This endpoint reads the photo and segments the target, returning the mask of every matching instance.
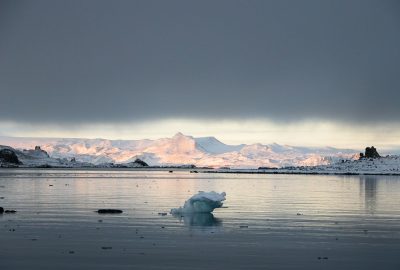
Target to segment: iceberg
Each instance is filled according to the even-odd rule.
[[[183,214],[204,213],[212,213],[215,208],[219,208],[223,206],[223,201],[226,200],[226,192],[218,193],[214,191],[209,192],[199,191],[200,192],[193,196],[184,203],[183,207],[175,208],[171,209],[170,213],[174,215],[179,214]]]
[[[183,221],[184,225],[190,227],[215,227],[220,226],[223,224],[222,223],[219,219],[215,218],[213,214],[211,213],[191,213],[189,214],[183,214],[185,215],[179,214],[173,214],[172,216],[176,217],[181,222]]]

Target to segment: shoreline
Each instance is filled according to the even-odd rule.
[[[3,170],[53,170],[57,171],[66,170],[71,171],[76,170],[81,171],[85,170],[94,171],[104,170],[109,171],[170,171],[170,173],[179,172],[188,172],[192,174],[200,173],[209,174],[261,174],[270,175],[274,174],[283,175],[348,175],[366,175],[389,176],[400,176],[400,172],[367,172],[363,171],[359,172],[353,172],[323,171],[301,171],[279,170],[280,169],[272,170],[242,169],[220,170],[216,169],[212,170],[209,168],[183,168],[175,167],[177,168],[168,167],[164,168],[160,167],[140,167],[130,168],[88,167],[0,167],[0,171]]]
[[[230,171],[201,171],[201,173],[220,173],[241,174],[269,174],[290,175],[374,175],[395,176],[399,176],[400,172],[389,173],[383,172],[321,172],[313,172],[291,171],[256,171],[258,170],[252,171],[243,171],[234,170]]]

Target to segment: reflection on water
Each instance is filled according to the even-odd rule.
[[[377,196],[377,176],[374,176],[369,175],[365,176],[360,176],[360,195],[363,195],[364,197],[365,210],[370,214],[374,214],[376,208]]]
[[[215,218],[213,214],[211,213],[192,213],[188,214],[183,214],[185,215],[177,214],[172,215],[180,221],[180,222],[184,222],[185,226],[198,226],[203,227],[218,226],[222,225],[222,221],[216,218]]]

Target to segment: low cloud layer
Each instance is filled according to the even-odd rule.
[[[267,118],[276,121],[293,121],[318,118],[326,120],[370,123],[398,121],[400,114],[400,5],[397,1],[176,1],[1,1],[0,6],[0,121],[63,124],[93,122],[101,123],[154,120],[178,117],[209,119]]]

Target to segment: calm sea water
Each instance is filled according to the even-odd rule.
[[[183,269],[220,268],[239,269],[245,266],[249,269],[334,269],[338,267],[342,269],[400,269],[400,200],[400,177],[386,176],[251,175],[190,173],[186,171],[169,171],[59,170],[8,170],[0,170],[0,207],[17,210],[17,214],[5,214],[0,217],[0,269],[44,269],[65,268],[98,269],[102,268],[113,269],[137,267],[151,269]],[[184,201],[199,191],[226,191],[227,199],[223,208],[217,209],[213,214],[182,217],[158,214],[183,205]],[[125,211],[119,215],[99,215],[93,211],[100,208],[116,208]]]

